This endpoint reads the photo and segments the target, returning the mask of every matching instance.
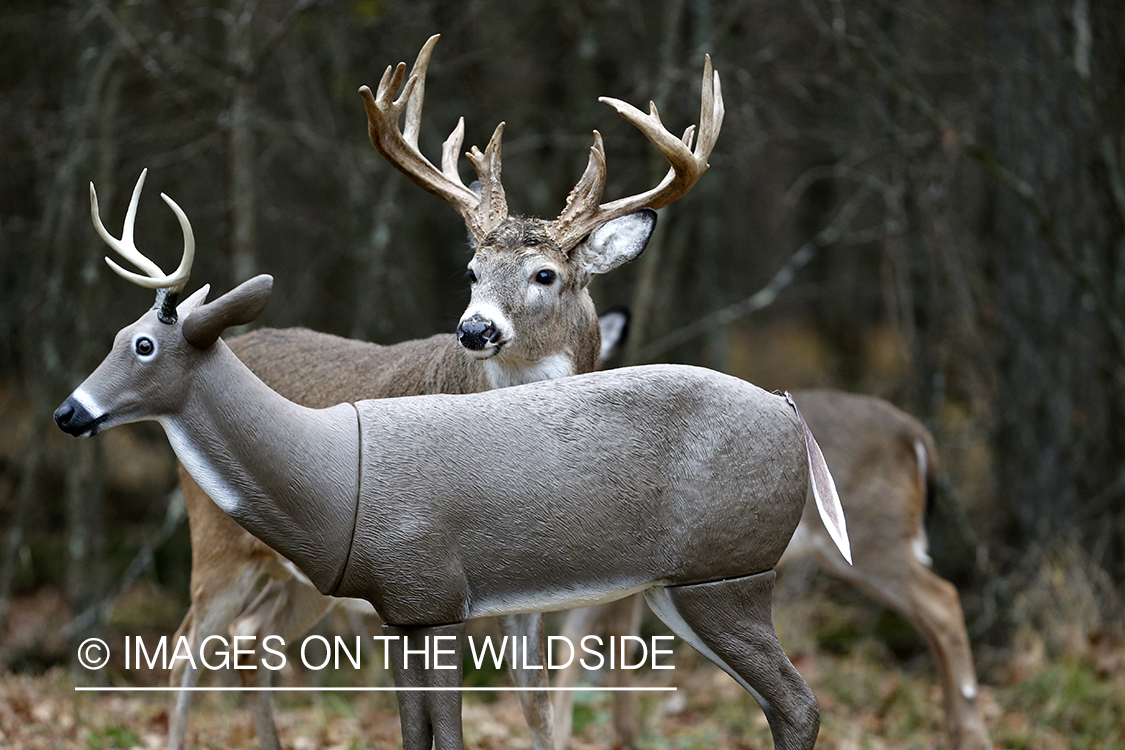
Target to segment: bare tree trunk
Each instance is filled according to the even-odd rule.
[[[42,441],[33,441],[25,451],[21,461],[18,488],[16,495],[16,505],[9,528],[3,539],[4,544],[0,558],[0,630],[4,627],[6,618],[10,610],[14,582],[19,571],[19,567],[25,548],[26,532],[31,509],[38,499],[39,485],[38,478],[42,456]],[[41,410],[38,414],[44,421],[48,415]]]
[[[89,216],[82,208],[88,199],[87,182],[97,167],[102,167],[100,178],[111,174],[117,157],[113,148],[103,149],[111,141],[121,77],[114,69],[118,48],[76,10],[68,14],[70,42],[83,52],[61,93],[64,104],[40,158],[43,209],[36,238],[40,250],[26,269],[42,296],[23,321],[24,379],[33,404],[35,423],[47,426],[58,400],[95,362],[104,342],[92,333],[100,319],[105,297],[96,290],[101,254],[89,254],[90,243],[86,241]],[[104,579],[105,538],[101,500],[100,446],[63,442],[66,533],[66,591],[72,606],[80,609],[99,595]],[[23,525],[34,503],[49,502],[42,484],[43,441],[32,441],[23,457],[16,522],[6,539],[2,569],[3,598],[9,596],[15,561],[24,540]]]
[[[66,489],[67,516],[69,525],[67,587],[68,597],[74,607],[82,609],[101,598],[105,591],[108,576],[103,459],[103,444],[99,441],[64,442],[71,457],[67,464]],[[101,276],[101,242],[84,230],[87,225],[85,212],[78,212],[72,219],[76,224],[71,236],[89,238],[74,241],[81,254],[75,265],[80,269],[75,284],[77,308],[75,317],[76,357],[71,360],[76,370],[70,378],[76,381],[99,361],[103,344],[95,334],[96,326],[103,318],[106,309],[104,287],[96,282]],[[103,53],[104,78],[98,88],[91,87],[87,115],[91,129],[88,171],[94,173],[99,184],[104,186],[104,198],[110,206],[114,198],[119,152],[116,131],[124,75],[116,65],[117,43],[109,42]],[[76,187],[80,193],[83,180],[78,179]]]
[[[382,338],[390,333],[392,317],[386,307],[388,274],[388,251],[393,233],[393,223],[395,208],[402,182],[401,175],[388,170],[384,178],[380,196],[373,211],[359,201],[353,199],[352,203],[356,211],[362,215],[369,211],[372,216],[371,227],[368,239],[359,256],[360,272],[357,276],[358,284],[355,295],[356,307],[350,335],[354,338],[370,339],[373,330]],[[362,191],[365,198],[369,191]]]
[[[253,18],[257,5],[257,0],[232,0],[230,7],[230,25],[228,31],[228,67],[233,80],[231,87],[228,130],[228,160],[231,272],[231,286],[238,284],[254,275],[257,270],[256,247],[256,147],[253,126],[254,79],[252,75],[253,58],[251,32]]]
[[[640,350],[646,341],[653,336],[652,321],[657,301],[657,292],[661,288],[660,275],[669,272],[665,256],[665,230],[659,225],[639,261],[640,269],[631,307],[632,312],[631,331],[623,355],[623,363],[634,363]],[[672,87],[676,71],[681,67],[677,57],[678,41],[686,0],[672,0],[665,12],[664,34],[661,43],[661,68],[654,90],[653,100],[666,101],[668,93]],[[666,170],[666,161],[656,161],[658,157],[651,157],[654,171],[661,173]]]
[[[1052,257],[1045,234],[1054,233],[1076,250],[1078,263],[1091,269],[1110,268],[1123,239],[1107,184],[1089,165],[1097,160],[1090,147],[1106,136],[1081,100],[1074,69],[1073,5],[1055,0],[1038,0],[1017,6],[999,2],[991,11],[992,37],[1002,60],[1009,61],[988,94],[993,105],[995,152],[1046,202],[1051,212],[1044,225],[1010,189],[997,191],[994,215],[996,307],[1002,332],[997,360],[1000,381],[996,442],[1000,485],[1011,500],[1020,537],[1040,542],[1084,522],[1090,535],[1106,527],[1106,517],[1087,518],[1087,502],[1115,484],[1125,465],[1125,435],[1119,427],[1125,411],[1125,389],[1114,373],[1122,367],[1105,324],[1070,271]],[[1105,36],[1094,36],[1093,70],[1102,91],[1120,91],[1125,77],[1107,61],[1099,65],[1097,44],[1106,42]],[[1119,29],[1125,18],[1119,6],[1100,7],[1097,29]],[[1115,546],[1118,574],[1122,573],[1119,540]]]

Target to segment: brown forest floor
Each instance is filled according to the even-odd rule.
[[[902,645],[878,609],[857,601],[842,604],[820,599],[780,607],[777,625],[793,661],[814,688],[823,708],[819,750],[851,750],[891,748],[944,749],[940,692],[929,656],[908,627]],[[984,669],[981,706],[997,747],[1042,750],[1125,748],[1125,650],[1120,645],[1049,657],[1032,638],[1030,647],[1005,651],[1006,660]],[[169,704],[168,694],[76,694],[74,674],[55,667],[39,675],[0,673],[0,748],[156,748],[164,746]],[[731,679],[680,643],[673,658],[675,672],[644,673],[641,684],[678,686],[678,692],[639,694],[642,750],[676,750],[699,747],[746,750],[771,747],[765,718],[751,699]],[[379,748],[397,750],[400,746],[393,694],[276,693],[278,721],[284,745],[295,750]],[[464,714],[466,747],[483,750],[531,750],[528,732],[513,693],[467,693]],[[234,749],[258,747],[245,698],[227,693],[197,693],[189,728],[189,747]],[[578,693],[575,750],[613,747],[610,693]],[[282,673],[283,684],[309,684],[307,674]],[[476,684],[504,684],[503,678],[478,674]],[[362,674],[353,684],[385,679],[385,675]]]

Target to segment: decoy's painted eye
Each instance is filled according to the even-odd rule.
[[[476,283],[478,279],[475,273],[471,268],[466,271],[466,277],[471,284]]]
[[[556,272],[551,269],[545,269],[538,271],[534,278],[536,282],[542,285],[549,285],[553,283],[557,276]]]
[[[138,355],[143,356],[150,356],[155,350],[155,345],[152,340],[146,337],[139,337],[135,343],[135,350]]]

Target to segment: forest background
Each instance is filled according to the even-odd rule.
[[[649,143],[596,98],[606,94],[640,105],[652,98],[672,131],[697,121],[702,54],[711,53],[728,109],[710,170],[690,194],[665,210],[645,255],[592,285],[599,308],[628,304],[634,316],[624,362],[691,362],[730,372],[770,389],[827,386],[885,397],[923,420],[937,437],[943,482],[928,524],[935,569],[959,586],[984,679],[1023,652],[1080,653],[1120,637],[1125,614],[1125,169],[1125,6],[1105,0],[783,0],[464,0],[142,0],[59,3],[11,0],[0,5],[0,670],[32,671],[71,659],[76,638],[106,625],[121,594],[142,582],[168,597],[173,614],[186,604],[190,554],[167,441],[153,424],[118,430],[92,441],[72,441],[51,424],[51,412],[107,352],[113,333],[151,303],[150,295],[112,276],[87,211],[89,181],[97,184],[105,221],[115,231],[139,171],[151,169],[138,220],[138,246],[169,269],[180,251],[179,228],[154,194],[168,192],[190,215],[199,247],[193,278],[219,293],[260,271],[277,279],[262,325],[303,326],[387,344],[452,329],[467,300],[467,241],[460,217],[392,169],[370,146],[358,86],[376,84],[386,65],[412,58],[430,33],[443,33],[430,68],[420,144],[432,159],[459,116],[466,117],[466,144],[484,145],[497,122],[505,121],[504,180],[513,212],[553,218],[581,173],[595,127],[606,137],[610,199],[647,188],[667,167]]]

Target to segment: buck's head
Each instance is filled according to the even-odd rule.
[[[638,256],[643,250],[655,225],[656,215],[652,209],[642,209],[606,222],[577,244],[564,250],[551,235],[549,223],[534,219],[507,218],[484,238],[467,267],[472,298],[456,329],[459,341],[472,356],[482,359],[495,358],[514,363],[538,362],[556,355],[570,358],[570,372],[591,370],[598,351],[596,313],[586,286],[594,274],[604,273]]]
[[[479,180],[470,189],[458,174],[457,157],[463,143],[463,117],[443,146],[442,167],[439,171],[417,148],[426,72],[437,35],[425,43],[404,86],[405,64],[387,68],[375,94],[362,86],[372,143],[381,154],[416,183],[452,205],[465,220],[476,251],[467,269],[473,298],[457,327],[458,340],[472,356],[512,367],[527,367],[562,357],[568,366],[549,368],[551,376],[593,370],[599,349],[597,317],[586,286],[592,278],[639,256],[655,227],[655,211],[687,193],[707,168],[707,159],[717,138],[724,112],[718,75],[712,71],[709,56],[705,64],[699,139],[691,125],[680,139],[663,127],[654,104],[647,115],[621,100],[600,98],[642,131],[672,165],[664,180],[647,192],[602,204],[601,200],[606,178],[605,150],[596,130],[587,168],[567,200],[564,211],[553,221],[509,217],[501,179],[500,147],[504,124],[500,123],[483,153],[474,146],[467,154]],[[405,127],[399,131],[399,120],[405,112]]]
[[[224,328],[253,321],[267,304],[273,280],[268,276],[257,276],[210,303],[206,303],[207,285],[177,305],[178,296],[188,280],[194,255],[194,238],[188,219],[179,206],[166,195],[160,195],[178,216],[184,236],[184,253],[178,269],[169,276],[136,249],[132,236],[137,206],[147,171],[142,173],[133,192],[121,239],[113,238],[101,223],[95,190],[91,184],[91,213],[100,236],[120,255],[145,273],[129,272],[107,257],[106,261],[117,274],[144,287],[157,290],[156,304],[134,323],[118,332],[109,355],[54,413],[55,422],[67,433],[84,438],[110,427],[131,422],[164,417],[179,410],[189,396],[195,371],[212,355],[216,342]]]

